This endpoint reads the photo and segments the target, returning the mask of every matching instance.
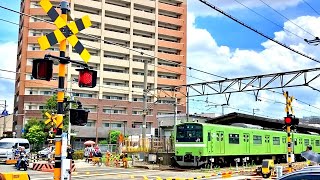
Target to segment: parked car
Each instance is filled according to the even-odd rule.
[[[292,173],[287,174],[279,178],[278,180],[319,180],[320,178],[320,169],[314,168],[305,168],[304,170],[300,170]]]
[[[53,152],[55,148],[56,147],[53,146],[45,148],[38,152],[38,156],[39,155],[42,157],[48,158],[48,155],[52,152]]]

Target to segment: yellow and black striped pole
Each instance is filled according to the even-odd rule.
[[[288,172],[291,173],[292,171],[292,162],[293,150],[291,144],[292,146],[291,132],[291,128],[292,118],[290,121],[290,124],[286,124],[287,140],[288,159]],[[291,111],[293,115],[293,110],[291,104],[293,97],[289,97],[289,94],[287,90],[285,93],[284,91],[284,95],[286,99],[286,106],[285,110],[287,114],[287,118],[291,118],[289,112]]]
[[[54,176],[54,180],[60,180],[62,172],[61,171],[62,159],[61,161],[62,143],[62,137],[61,139],[63,125],[63,121],[64,111],[63,107],[64,99],[64,88],[66,68],[66,62],[61,62],[61,60],[59,64],[58,83],[57,104],[57,120],[56,118],[57,124],[57,130],[55,138],[55,163]],[[67,1],[61,1],[60,8],[61,6],[61,16],[60,16],[63,20],[63,21],[67,22],[67,17],[68,5],[69,5]],[[66,39],[60,42],[60,57],[66,57]]]

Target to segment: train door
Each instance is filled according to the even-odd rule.
[[[282,139],[283,146],[284,148],[283,152],[287,153],[287,137],[283,136]]]
[[[224,154],[225,152],[225,145],[224,141],[225,143],[224,132],[222,131],[218,131],[217,134],[217,153]]]
[[[269,135],[265,135],[265,139],[266,151],[268,153],[270,153],[271,148],[270,145],[270,136]]]
[[[214,139],[213,141],[210,130],[208,133],[207,142],[207,148],[209,153],[211,153],[213,150],[213,143]]]
[[[243,140],[245,151],[245,153],[249,154],[250,152],[250,140],[249,142],[250,138],[250,137],[248,133],[244,133],[243,136]]]

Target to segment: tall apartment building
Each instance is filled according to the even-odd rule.
[[[124,131],[128,134],[141,133],[143,104],[143,90],[144,60],[148,60],[148,89],[186,84],[186,68],[182,66],[186,65],[186,21],[187,11],[186,0],[71,0],[70,6],[72,14],[76,20],[88,14],[92,22],[92,26],[82,31],[84,33],[76,35],[91,54],[91,58],[88,64],[98,71],[97,87],[93,88],[79,88],[77,83],[78,75],[76,64],[68,64],[67,71],[67,81],[65,85],[68,89],[66,96],[71,94],[83,103],[85,108],[90,110],[87,127],[73,127],[78,137],[88,138],[95,137],[96,133],[101,137],[106,137],[108,130],[117,129]],[[36,39],[56,29],[55,25],[42,21],[36,18],[51,20],[39,5],[39,0],[21,0],[21,12],[37,17],[20,16],[20,23],[17,62],[17,71],[22,73],[17,75],[16,80],[15,112],[22,115],[16,117],[16,130],[19,137],[24,122],[33,117],[42,118],[41,111],[44,107],[46,100],[54,93],[57,86],[58,66],[54,67],[54,78],[50,82],[35,80],[31,77],[32,65],[32,59],[43,58],[46,53],[59,56],[59,44],[46,51],[41,51]],[[156,115],[174,113],[173,98],[163,93],[152,90],[148,95],[148,104],[149,110],[147,118],[147,133],[157,126]],[[186,99],[180,94],[178,100],[178,112],[184,113]],[[80,56],[68,45],[68,56],[75,60],[81,60]],[[50,0],[54,6],[58,6],[61,0]],[[144,55],[139,52],[158,57],[154,58]],[[113,45],[107,42],[113,42],[122,46]],[[129,48],[140,51],[136,52],[128,49]]]

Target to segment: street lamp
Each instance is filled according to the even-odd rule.
[[[253,117],[255,115],[255,111],[260,111],[260,109],[254,109],[253,107]]]

